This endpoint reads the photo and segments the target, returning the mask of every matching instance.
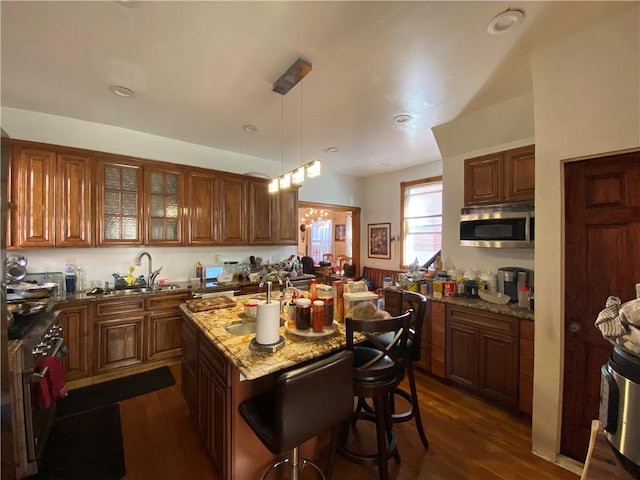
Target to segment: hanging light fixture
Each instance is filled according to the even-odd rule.
[[[283,117],[282,98],[281,100],[281,174],[278,178],[274,178],[269,185],[269,192],[274,193],[282,189],[290,188],[291,185],[299,186],[303,184],[305,178],[312,178],[320,175],[321,169],[321,160],[315,159],[308,163],[286,173],[282,174],[283,150]],[[278,93],[284,96],[312,70],[312,65],[299,57],[273,85],[273,91]],[[300,161],[302,161],[302,84],[300,90]]]
[[[330,212],[326,210],[322,209],[309,208],[301,220],[301,225],[309,226],[315,223],[323,222],[329,220]]]

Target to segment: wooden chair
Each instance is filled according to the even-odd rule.
[[[331,253],[326,253],[324,254],[323,255],[323,261],[326,262],[333,263],[333,254]]]

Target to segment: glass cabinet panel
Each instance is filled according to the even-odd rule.
[[[180,173],[167,171],[154,170],[149,172],[147,176],[149,196],[149,209],[150,221],[148,233],[149,237],[149,242],[157,243],[158,242],[164,243],[165,242],[176,243],[181,241],[180,228],[180,183],[182,180]]]
[[[125,165],[102,161],[98,169],[98,206],[101,211],[99,218],[99,244],[142,244],[141,225],[141,167],[136,165]]]

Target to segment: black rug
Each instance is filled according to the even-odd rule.
[[[119,404],[112,404],[106,406],[56,419],[52,427],[37,474],[28,478],[34,480],[115,480],[123,478],[126,472],[120,418]]]
[[[70,391],[67,397],[59,401],[57,405],[57,417],[60,418],[115,403],[163,388],[168,387],[175,384],[175,380],[168,367],[164,366],[156,369],[102,383],[96,384]]]

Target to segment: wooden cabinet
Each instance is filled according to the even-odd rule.
[[[92,320],[90,317],[90,305],[85,303],[70,303],[63,305],[56,305],[56,310],[60,311],[59,317],[62,326],[63,336],[68,349],[67,355],[63,357],[62,362],[63,369],[67,380],[70,381],[83,379],[92,376],[91,346]]]
[[[188,172],[187,204],[189,208],[188,244],[196,246],[203,245],[215,245],[218,241],[218,226],[216,220],[216,208],[218,192],[218,177],[216,174],[204,171],[196,170]]]
[[[468,388],[485,397],[510,407],[516,407],[518,403],[519,322],[517,318],[497,314],[481,310],[462,307],[449,304],[446,309],[446,366],[447,378],[453,382]]]
[[[183,211],[185,206],[184,195],[184,181],[185,175],[182,169],[175,166],[161,166],[145,166],[144,171],[145,231],[145,243],[149,245],[166,246],[183,244]]]
[[[87,154],[48,149],[44,146],[16,141],[12,144],[11,161],[11,189],[9,194],[17,209],[10,219],[13,231],[10,246],[20,248],[65,247],[89,247],[93,245],[92,221],[92,158]]]
[[[179,306],[187,300],[188,295],[184,293],[173,293],[175,294],[152,295],[147,298],[147,307],[146,344],[146,361],[153,361],[176,357],[181,355],[181,316]]]
[[[531,320],[520,319],[519,354],[520,361],[519,376],[519,410],[529,415],[533,414],[532,413],[533,381],[534,363],[534,322]]]
[[[446,336],[446,312],[444,303],[436,302],[430,302],[430,306],[431,324],[431,370],[432,374],[442,378],[446,377],[446,358],[445,354],[446,346],[445,340]]]
[[[230,417],[227,411],[230,393],[227,374],[229,368],[228,363],[223,354],[201,333],[199,337],[198,380],[198,427],[208,452],[222,478],[226,478],[228,467],[227,448],[230,442],[230,431],[229,427]]]
[[[245,245],[248,243],[247,212],[247,192],[248,184],[247,180],[239,176],[221,175],[219,178],[219,203],[218,207],[220,240],[218,244],[225,245]]]
[[[100,374],[144,363],[143,332],[145,320],[145,310],[144,297],[140,295],[130,299],[124,299],[104,300],[96,305],[96,316],[94,328],[94,374]]]
[[[99,158],[96,162],[96,242],[97,246],[143,245],[143,190],[142,165],[129,159]]]
[[[535,197],[535,145],[528,146],[465,160],[464,165],[464,200],[465,206],[483,205],[527,201],[533,201]]]
[[[276,200],[273,194],[268,191],[268,181],[259,179],[253,180],[249,180],[249,222],[249,243],[253,245],[268,245],[274,243],[276,226],[275,222]]]
[[[184,315],[182,315],[181,328],[182,369],[181,370],[182,380],[181,384],[183,395],[191,413],[194,418],[198,418],[198,341],[198,331],[193,321]]]
[[[297,245],[298,239],[298,229],[299,225],[298,212],[298,188],[289,188],[291,189],[281,190],[275,194],[276,205],[275,208],[276,212],[275,216],[276,220],[276,244],[281,245]]]

